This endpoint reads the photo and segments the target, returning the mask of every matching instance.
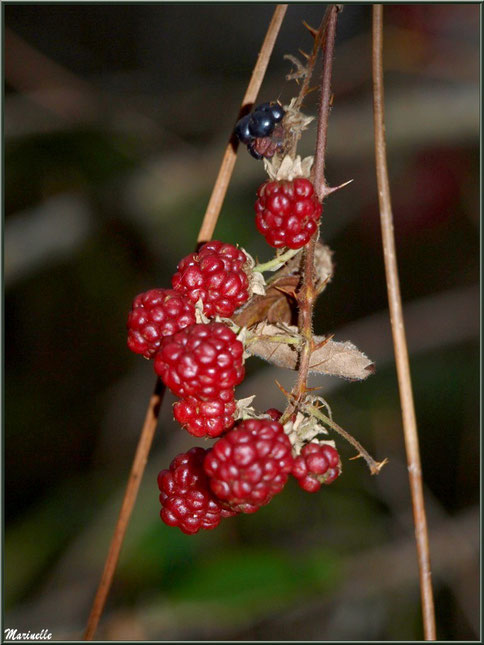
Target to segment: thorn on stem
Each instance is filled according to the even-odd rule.
[[[312,27],[305,21],[302,22],[302,23],[304,27],[308,30],[313,37],[314,38],[316,38],[318,36],[319,32],[319,30]]]
[[[296,298],[296,292],[294,289],[290,290],[291,289],[285,289],[282,287],[275,285],[274,284],[274,288],[278,291],[292,298]]]
[[[288,392],[276,379],[275,382],[277,386],[284,395],[289,401],[294,398],[292,394],[293,393]]]
[[[329,195],[345,187],[354,181],[355,180],[351,179],[335,187],[330,187],[326,185],[325,184],[322,188],[322,193],[323,199]]]
[[[348,459],[351,461],[359,459],[363,457],[364,456],[360,453],[358,453],[358,454]]]
[[[333,339],[335,334],[331,334],[325,338],[316,345],[313,347],[313,351],[318,351],[316,350],[320,349],[326,345],[329,341]],[[327,281],[328,280],[324,281],[327,282]]]

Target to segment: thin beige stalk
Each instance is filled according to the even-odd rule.
[[[197,240],[199,244],[206,242],[212,238],[217,221],[233,171],[237,155],[238,142],[232,136],[227,145],[215,184],[208,204]],[[243,109],[256,101],[273,49],[274,45],[287,9],[288,4],[281,4],[276,7],[245,94],[242,101],[238,119],[242,114]]]
[[[390,190],[387,167],[384,116],[384,93],[382,51],[383,39],[383,5],[373,5],[373,91],[376,169],[384,256],[390,315],[399,388],[414,520],[418,559],[425,640],[436,640],[435,616],[431,576],[430,556],[427,525],[423,494],[421,465],[415,412],[401,299],[395,245]]]
[[[157,379],[154,391],[150,399],[134,458],[120,511],[108,552],[98,589],[94,600],[84,636],[84,640],[92,640],[98,625],[111,585],[130,518],[137,496],[156,428],[160,409],[165,389],[161,381]]]
[[[154,390],[149,402],[144,424],[142,428],[120,511],[108,552],[100,582],[92,606],[83,640],[92,640],[95,633],[107,599],[119,558],[121,549],[145,468],[156,428],[165,387],[157,378]],[[198,242],[211,240],[235,163],[237,149],[228,144],[198,236]],[[242,102],[242,106],[255,101],[264,77],[271,54],[288,5],[277,5],[270,23],[244,98]]]

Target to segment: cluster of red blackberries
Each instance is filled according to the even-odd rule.
[[[331,445],[312,442],[306,445],[299,456],[294,458],[290,442],[281,424],[267,415],[262,418],[239,421],[209,449],[197,447],[179,455],[171,462],[169,469],[161,471],[158,476],[158,486],[160,491],[161,517],[166,524],[179,527],[184,533],[193,534],[202,529],[214,529],[223,518],[242,513],[253,513],[270,502],[272,498],[284,488],[290,474],[296,478],[303,489],[309,492],[316,492],[323,483],[329,484],[341,473],[341,466],[338,453]]]
[[[158,476],[162,521],[189,534],[216,527],[224,517],[255,512],[282,491],[291,473],[305,491],[313,492],[337,478],[342,470],[337,450],[327,442],[312,441],[295,451],[280,421],[281,413],[273,408],[258,417],[248,414],[250,418],[236,421],[235,387],[244,379],[244,347],[227,321],[251,296],[251,259],[241,250],[230,244],[213,241],[181,260],[173,277],[171,289],[154,289],[135,297],[128,319],[128,344],[131,350],[153,360],[155,372],[178,399],[173,408],[174,417],[188,432],[197,437],[219,438],[210,449],[197,447],[177,456]],[[265,182],[259,189],[255,206],[257,227],[272,247],[298,249],[305,245],[316,232],[322,209],[309,179],[299,178]],[[284,109],[274,102],[260,105],[237,123],[236,134],[256,158],[272,156],[282,141]]]
[[[241,118],[237,123],[235,129],[235,134],[241,142],[246,145],[249,152],[255,159],[271,158],[280,146],[282,142],[281,136],[283,131],[277,133],[277,127],[286,113],[280,103],[276,102],[269,102],[258,105],[253,112]]]
[[[296,478],[303,489],[311,492],[339,476],[340,464],[338,453],[328,444],[308,443],[298,456],[294,455],[290,441],[279,421],[281,413],[273,408],[259,418],[235,421],[236,404],[234,390],[244,377],[244,347],[227,324],[212,319],[217,315],[228,318],[250,298],[248,258],[244,252],[230,244],[214,241],[202,246],[198,252],[189,255],[180,262],[172,279],[172,289],[154,289],[136,297],[128,318],[128,345],[133,351],[153,360],[155,370],[165,384],[179,399],[174,406],[174,416],[184,428],[197,437],[220,437],[210,449],[195,448],[174,458],[169,469],[159,473],[158,480],[163,521],[189,534],[216,527],[222,519],[239,513],[253,513],[266,504],[283,489],[291,473]],[[197,322],[196,304],[202,304],[204,322]]]
[[[132,351],[154,360],[154,369],[168,388],[180,399],[174,406],[174,417],[194,436],[218,436],[233,425],[236,407],[234,389],[244,378],[243,346],[229,326],[219,322],[197,323],[195,313],[196,303],[201,301],[204,315],[210,319],[216,316],[230,317],[249,297],[248,259],[244,252],[230,244],[214,241],[203,245],[197,253],[193,253],[181,260],[172,279],[172,289],[153,289],[136,297],[128,318],[128,345]]]

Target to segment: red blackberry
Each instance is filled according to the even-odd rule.
[[[274,408],[269,408],[271,409],[266,410],[265,414],[269,415],[272,420],[277,421],[281,418],[282,414],[283,413]]]
[[[322,484],[331,484],[341,473],[341,462],[337,450],[328,444],[321,444],[317,442],[312,442],[307,444],[303,447],[299,456],[295,458],[292,471],[292,475],[297,479],[300,486],[308,492],[315,492],[319,490]]]
[[[170,526],[177,526],[186,534],[195,534],[201,529],[213,529],[218,525],[223,517],[228,517],[235,514],[233,511],[223,508],[210,491],[207,478],[203,470],[203,461],[207,452],[202,448],[196,447],[185,453],[180,454],[172,461],[168,470],[162,470],[158,476],[159,497],[162,507],[160,514],[163,521]]]
[[[305,245],[318,228],[318,221],[321,215],[322,207],[315,194],[313,184],[306,178],[297,178],[293,180],[270,181],[263,184],[257,192],[258,198],[255,204],[257,229],[265,236],[267,242],[275,248],[286,247],[297,249]]]
[[[244,379],[243,354],[243,345],[225,324],[212,322],[207,324],[194,324],[169,337],[164,338],[154,360],[155,371],[174,394],[182,398],[193,396],[206,401],[220,399],[229,400],[232,389]]]
[[[163,336],[169,336],[196,322],[194,304],[180,292],[170,289],[154,289],[138,295],[134,300],[131,311],[128,316],[127,326],[128,330],[128,347],[134,352],[143,355],[147,358],[152,358],[159,348]]]
[[[189,397],[176,403],[173,408],[174,417],[188,432],[195,436],[200,437],[204,436],[215,437],[219,436],[225,431],[230,429],[234,424],[234,414],[236,410],[236,404],[232,393],[232,398],[226,402],[219,400],[201,401],[194,397]]]
[[[240,422],[223,437],[216,442],[205,458],[204,465],[205,472],[209,476],[211,489],[217,498],[235,510],[250,514],[269,502],[273,496],[282,490],[287,480],[293,464],[290,442],[280,423],[266,419],[251,419]]]
[[[187,296],[195,304],[200,297],[203,301],[204,313],[211,318],[217,314],[230,318],[236,309],[249,299],[249,280],[244,268],[247,258],[241,250],[230,244],[217,241],[212,241],[203,245],[197,253],[193,253],[181,260],[172,279],[172,287]]]

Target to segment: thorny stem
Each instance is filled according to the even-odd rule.
[[[334,4],[330,9],[330,19],[328,25],[322,77],[320,115],[318,124],[315,159],[312,172],[314,185],[320,201],[324,200],[326,187],[325,172],[325,164],[327,141],[327,133],[331,100],[331,78],[337,15],[341,8]]]
[[[314,304],[318,294],[314,282],[314,255],[317,236],[313,236],[304,249],[302,281],[297,294],[298,310],[298,328],[303,339],[303,343],[299,358],[299,366],[297,382],[292,392],[294,402],[290,402],[281,419],[281,423],[285,423],[293,413],[306,392],[311,354],[313,350],[313,336],[312,321]],[[324,176],[326,145],[326,137],[330,108],[331,86],[331,77],[337,19],[340,8],[336,5],[329,5],[321,26],[326,25],[326,39],[321,86],[321,104],[319,114],[317,139],[313,172],[313,180],[318,198],[321,202],[324,197],[324,188],[326,184]]]
[[[417,428],[401,299],[393,227],[393,218],[387,166],[384,118],[384,94],[383,71],[383,6],[379,4],[373,6],[373,49],[372,53],[375,144],[376,166],[383,246],[391,323],[401,403],[403,425],[414,519],[420,582],[425,640],[436,640],[435,613],[431,577],[430,555],[427,525],[423,494],[422,477]]]
[[[83,640],[92,640],[95,633],[104,608],[118,562],[121,549],[147,461],[157,424],[165,387],[157,378],[154,390],[149,402],[144,423],[141,432],[125,492],[121,508],[111,541],[100,582],[92,606]],[[211,239],[223,202],[236,160],[237,149],[229,141],[198,236],[197,242],[207,241]],[[255,101],[263,80],[274,45],[287,9],[287,4],[281,4],[276,6],[246,92],[242,102],[242,106]]]
[[[336,423],[332,419],[321,412],[321,410],[313,406],[306,406],[304,410],[320,420],[346,439],[358,452],[358,457],[360,456],[364,458],[369,468],[372,475],[378,474],[382,467],[387,463],[387,458],[381,462],[376,462],[356,439]]]
[[[330,13],[328,9],[325,14],[318,30],[314,30],[304,23],[309,30],[314,39],[312,52],[304,66],[304,79],[300,88],[294,107],[295,111],[299,111],[302,106],[304,99],[310,90],[309,86],[320,49],[322,45],[329,21]],[[283,147],[286,153],[293,157],[295,153],[297,145],[298,135],[291,130],[289,130],[286,135]],[[286,78],[288,80],[296,77],[290,74]],[[291,57],[285,56],[291,60]]]
[[[199,244],[206,242],[212,238],[216,224],[234,168],[237,155],[238,142],[232,135],[226,147],[224,155],[201,226],[197,240]],[[288,4],[277,5],[270,23],[247,89],[243,98],[238,118],[242,116],[245,107],[254,103],[256,99],[264,77],[274,45],[287,9]]]

